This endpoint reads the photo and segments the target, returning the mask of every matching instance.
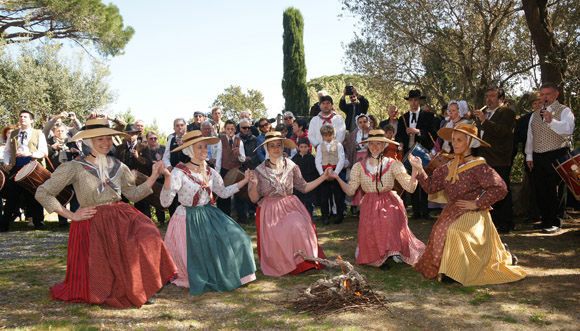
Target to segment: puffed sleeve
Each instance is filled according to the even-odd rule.
[[[55,197],[67,186],[76,181],[78,172],[74,170],[75,164],[72,162],[67,162],[62,164],[52,173],[50,178],[37,188],[35,198],[44,208],[48,213],[52,213],[62,205]]]
[[[348,196],[353,196],[360,185],[361,183],[361,176],[363,173],[362,165],[361,162],[357,162],[352,168],[350,174],[350,178],[348,184],[348,188],[345,192]]]
[[[403,164],[399,161],[395,161],[391,166],[391,170],[394,178],[398,181],[405,190],[411,193],[415,191],[418,182],[412,180],[411,176],[407,172]]]
[[[119,171],[121,172],[120,175],[122,176],[121,191],[124,196],[129,200],[133,202],[137,202],[141,200],[153,192],[153,190],[147,186],[145,182],[136,187],[134,174],[130,170],[125,164],[121,164]]]
[[[446,175],[447,166],[441,166],[435,170],[432,176],[428,176],[425,171],[421,174],[417,176],[418,181],[425,192],[429,194],[433,194],[440,191],[440,190],[444,189],[444,183]]]
[[[177,168],[174,168],[171,173],[171,186],[169,190],[166,190],[164,187],[161,191],[160,198],[160,202],[163,207],[169,207],[173,201],[178,191],[181,189],[182,183],[183,172]]]
[[[506,196],[508,191],[506,184],[496,171],[487,164],[477,166],[473,169],[479,183],[484,188],[484,193],[477,199],[476,204],[479,209],[487,208],[496,202],[502,200]]]
[[[225,188],[222,177],[218,174],[216,170],[210,168],[212,178],[211,181],[211,186],[212,192],[216,193],[221,199],[226,199],[230,197],[239,191],[237,184],[232,184]]]
[[[294,188],[299,191],[303,193],[305,193],[307,183],[303,177],[300,170],[299,166],[295,165],[293,169],[292,168],[293,184]]]

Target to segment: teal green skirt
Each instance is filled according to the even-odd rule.
[[[253,280],[256,269],[251,239],[245,231],[231,218],[215,207],[210,205],[186,207],[187,257],[187,264],[190,292],[193,296],[208,291],[215,291],[220,292],[233,290],[246,282]]]

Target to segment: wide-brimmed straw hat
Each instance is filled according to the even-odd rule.
[[[384,131],[379,129],[380,130],[371,130],[367,139],[363,141],[362,141],[358,144],[364,144],[368,143],[372,141],[378,141],[380,142],[392,144],[399,145],[399,143],[395,141],[388,139],[384,136],[385,132]]]
[[[255,148],[254,152],[264,145],[270,142],[278,140],[282,140],[283,142],[284,147],[287,148],[291,149],[296,148],[296,146],[295,142],[282,136],[281,132],[277,131],[270,131],[272,132],[267,132],[265,135],[265,141],[261,144]]]
[[[194,130],[186,133],[183,137],[183,141],[181,145],[170,152],[174,152],[179,151],[198,142],[205,141],[208,145],[212,145],[218,143],[221,139],[218,137],[207,137],[203,136],[200,130]]]
[[[441,128],[438,132],[438,136],[447,141],[452,143],[452,135],[454,131],[462,132],[463,133],[479,141],[482,145],[487,147],[491,147],[490,144],[481,139],[477,136],[478,130],[476,126],[466,123],[462,123],[454,128]]]
[[[130,138],[127,134],[113,129],[109,127],[109,122],[107,119],[100,118],[94,119],[87,120],[86,125],[74,136],[69,140],[73,141],[81,139],[86,139],[103,136],[121,136],[126,138]]]

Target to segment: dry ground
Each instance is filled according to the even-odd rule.
[[[580,214],[574,212],[562,232],[554,235],[539,234],[528,224],[521,224],[517,232],[502,236],[519,258],[521,264],[529,274],[526,279],[513,284],[467,287],[440,284],[426,279],[406,265],[394,264],[389,271],[363,266],[357,266],[359,272],[365,275],[376,290],[388,297],[390,310],[372,310],[335,314],[319,318],[296,314],[281,302],[299,295],[307,285],[322,277],[335,275],[339,270],[310,271],[297,276],[267,277],[258,272],[258,280],[231,292],[191,296],[188,290],[169,285],[156,295],[157,302],[153,305],[121,310],[83,304],[69,304],[49,299],[49,287],[64,280],[66,265],[67,232],[56,227],[56,223],[48,223],[47,230],[33,231],[23,222],[17,223],[11,233],[0,233],[0,329],[80,329],[135,329],[152,330],[185,329],[283,329],[313,330],[324,329],[365,330],[409,330],[486,329],[517,330],[541,329],[576,330],[580,329]],[[318,226],[319,240],[329,259],[339,254],[345,259],[353,262],[358,222],[353,218],[347,218],[343,225]],[[433,223],[426,221],[410,221],[410,226],[418,238],[426,242]],[[255,226],[245,227],[255,242]]]

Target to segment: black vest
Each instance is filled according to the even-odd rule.
[[[179,162],[186,163],[190,161],[190,157],[186,156],[181,150],[179,151],[170,153],[170,162],[172,167],[175,167]],[[171,140],[170,145],[170,151],[178,147],[179,146],[176,141],[175,137],[174,136]]]

